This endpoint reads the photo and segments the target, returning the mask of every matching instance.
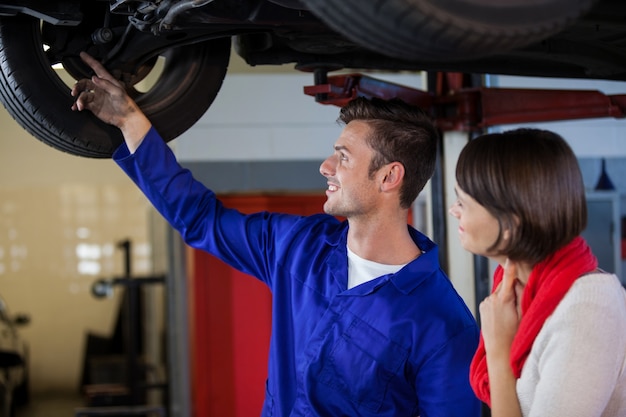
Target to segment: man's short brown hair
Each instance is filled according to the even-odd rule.
[[[435,168],[437,145],[439,134],[430,117],[423,111],[398,99],[386,100],[376,98],[368,99],[362,97],[353,100],[341,109],[339,120],[346,124],[354,120],[359,120],[367,122],[373,132],[367,139],[368,145],[374,150],[375,154],[370,164],[369,170],[371,175],[386,163],[400,162],[405,168],[405,177],[400,190],[400,205],[404,208],[409,208],[427,182],[432,176]]]

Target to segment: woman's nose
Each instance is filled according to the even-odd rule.
[[[449,209],[448,211],[450,215],[456,218],[459,218],[459,215],[456,204],[453,204]]]

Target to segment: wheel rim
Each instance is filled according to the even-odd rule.
[[[74,112],[70,110],[73,99],[69,92],[73,79],[61,80],[43,47],[46,43],[38,21],[31,18],[0,18],[1,41],[7,46],[0,52],[5,63],[3,67],[2,96],[5,106],[17,121],[36,138],[62,151],[81,156],[100,158],[108,158],[122,141],[119,130],[98,120],[89,112]],[[172,48],[160,54],[162,63],[157,66],[158,56],[144,64],[133,83],[149,78],[153,69],[160,68],[153,85],[147,89],[139,88],[137,84],[131,86],[128,91],[151,120],[166,141],[172,140],[193,125],[209,107],[220,88],[227,69],[230,51],[230,40],[226,38],[202,43]],[[82,68],[77,54],[62,61],[72,78],[82,78],[88,72]],[[26,26],[31,29],[26,33]]]

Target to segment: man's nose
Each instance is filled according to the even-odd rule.
[[[332,159],[332,156],[330,156],[324,160],[321,164],[319,170],[322,176],[329,177],[327,176],[332,176],[334,172],[334,170],[331,159]]]

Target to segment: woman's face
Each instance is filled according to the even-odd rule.
[[[495,253],[487,251],[496,241],[498,237],[500,228],[498,220],[473,198],[463,191],[457,184],[455,188],[457,199],[454,204],[450,207],[449,213],[460,221],[458,231],[461,244],[465,250],[475,254],[489,257],[493,257]]]

